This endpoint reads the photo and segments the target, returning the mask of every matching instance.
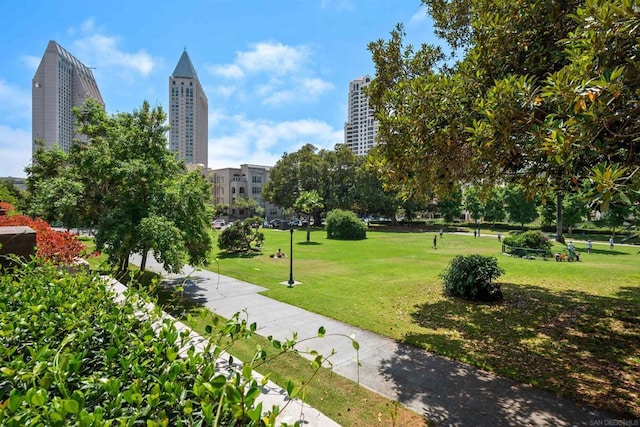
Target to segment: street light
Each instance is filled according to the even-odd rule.
[[[289,256],[290,262],[290,274],[288,282],[288,287],[293,287],[294,283],[293,274],[293,233],[294,231],[292,227],[290,230],[290,258]]]

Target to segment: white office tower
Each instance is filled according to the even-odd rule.
[[[84,136],[75,133],[75,118],[72,111],[73,107],[79,107],[83,105],[87,98],[92,98],[104,106],[103,100],[91,70],[58,44],[54,41],[50,41],[32,81],[32,152],[36,150],[36,141],[44,141],[44,147],[49,148],[57,144],[66,152],[70,150],[74,139],[87,140]]]
[[[378,129],[378,123],[374,118],[374,111],[369,105],[369,98],[363,93],[363,89],[367,87],[372,80],[370,76],[366,75],[358,79],[351,81],[349,86],[348,107],[348,119],[344,126],[344,140],[346,145],[357,155],[366,155],[375,143],[375,140]]]
[[[200,164],[206,168],[208,164],[208,102],[189,57],[185,49],[173,73],[169,79],[169,123],[171,127],[169,138],[169,149],[178,153],[178,157],[184,160],[186,164]]]

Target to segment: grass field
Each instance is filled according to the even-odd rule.
[[[438,242],[437,249],[432,248],[434,233],[369,232],[364,241],[327,241],[325,231],[313,231],[308,244],[304,230],[293,233],[293,276],[303,285],[290,288],[279,284],[289,278],[290,232],[265,229],[265,246],[262,253],[245,256],[217,255],[218,261],[209,267],[221,273],[267,287],[265,295],[464,362],[600,407],[640,417],[640,256],[637,247],[617,245],[612,252],[607,245],[595,244],[593,254],[585,254],[583,243],[576,243],[582,261],[577,263],[519,259],[501,255],[501,246],[495,237],[481,237],[474,239],[473,235],[446,234]],[[493,304],[471,303],[444,297],[438,275],[455,255],[472,253],[495,255],[506,274],[499,278],[506,300]],[[285,259],[269,258],[279,247],[288,255]]]

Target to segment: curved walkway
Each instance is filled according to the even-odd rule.
[[[196,270],[187,266],[181,274],[167,274],[153,258],[149,257],[146,267],[165,276],[164,283],[170,286],[183,285],[186,297],[227,318],[245,309],[249,322],[256,322],[259,334],[281,340],[289,339],[295,331],[299,338],[314,337],[321,325],[326,329],[326,337],[307,341],[304,345],[326,355],[335,349],[335,355],[331,357],[334,371],[390,399],[395,400],[441,425],[470,426],[566,426],[623,425],[621,416],[585,406],[552,394],[410,346],[261,295],[265,288],[205,270]],[[348,336],[353,336],[360,346],[359,355],[355,351]],[[356,360],[357,356],[361,365],[359,369]]]

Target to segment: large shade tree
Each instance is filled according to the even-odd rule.
[[[379,173],[392,185],[407,193],[433,191],[437,197],[451,192],[459,182],[491,184],[498,179],[523,184],[531,194],[550,191],[556,196],[558,240],[562,240],[562,200],[567,191],[575,191],[582,181],[589,180],[602,199],[604,209],[613,197],[628,202],[638,180],[638,113],[638,14],[638,6],[631,0],[548,1],[478,0],[422,0],[434,20],[436,33],[450,44],[460,59],[454,64],[442,62],[446,59],[439,48],[425,44],[418,50],[404,44],[402,26],[396,27],[388,41],[380,40],[369,45],[376,67],[376,76],[370,87],[370,97],[380,123],[380,156],[373,162]]]
[[[152,250],[168,271],[179,271],[185,262],[200,264],[205,262],[207,253],[211,246],[211,239],[207,232],[211,216],[207,202],[210,196],[209,186],[198,171],[187,173],[182,163],[167,148],[165,114],[161,108],[151,108],[147,102],[132,113],[121,113],[110,116],[96,103],[90,100],[82,108],[75,110],[79,132],[87,136],[87,142],[77,141],[68,157],[57,151],[39,153],[28,171],[29,188],[35,201],[46,201],[58,196],[63,182],[69,185],[71,196],[62,199],[52,207],[42,203],[34,203],[34,209],[48,216],[54,216],[63,221],[72,219],[74,225],[96,228],[96,247],[108,254],[109,262],[120,272],[127,271],[130,256],[136,252],[143,256],[141,270],[145,268],[147,253]]]

